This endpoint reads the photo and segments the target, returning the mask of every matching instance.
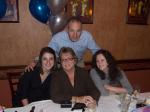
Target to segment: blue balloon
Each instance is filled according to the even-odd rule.
[[[2,18],[5,14],[7,9],[7,5],[6,0],[0,0],[0,18]]]
[[[47,7],[47,3],[46,0],[31,0],[29,4],[29,8],[31,13],[33,16],[34,17],[38,20],[43,23],[46,23],[48,20],[51,14],[51,12],[48,6]]]

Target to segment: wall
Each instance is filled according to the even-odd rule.
[[[134,89],[139,89],[141,93],[142,92],[150,92],[150,85],[149,87],[150,83],[150,80],[149,82],[150,76],[150,69],[148,70],[143,70],[129,71],[125,71],[126,74],[131,84]]]
[[[93,35],[96,40],[101,47],[105,48],[110,50],[117,59],[133,59],[150,58],[150,52],[148,52],[150,48],[149,44],[150,42],[150,25],[136,25],[126,24],[126,18],[127,12],[128,0],[102,0],[94,0],[94,24],[92,25],[85,25],[84,28],[92,32]],[[148,23],[150,23],[150,13],[149,16]]]
[[[12,106],[11,101],[11,96],[10,89],[9,85],[8,80],[0,80],[0,105],[2,105],[6,107],[7,109],[7,107],[11,107]]]
[[[18,0],[19,2],[19,9],[20,23],[0,23],[0,52],[1,50],[0,57],[0,65],[15,65],[26,64],[32,61],[30,60],[37,55],[38,55],[39,50],[44,46],[47,46],[48,41],[49,42],[51,35],[48,25],[42,24],[32,17],[29,11],[29,0]]]
[[[94,20],[93,24],[89,24],[83,25],[84,29],[86,29],[92,33],[96,41],[100,46],[109,50],[110,50],[117,59],[133,59],[150,58],[150,52],[146,52],[150,50],[149,42],[150,44],[150,25],[134,25],[126,24],[126,20],[127,8],[128,0],[94,0]],[[0,23],[0,49],[1,53],[0,54],[0,66],[17,65],[25,65],[29,63],[36,55],[38,55],[40,49],[44,46],[46,46],[51,38],[51,34],[50,30],[48,26],[39,22],[31,16],[28,6],[30,1],[26,0],[19,0],[19,9],[20,23]],[[88,52],[85,56],[86,60],[90,60],[91,55]],[[150,23],[150,19],[149,17],[148,23]]]

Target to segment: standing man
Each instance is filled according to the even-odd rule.
[[[63,31],[58,33],[53,36],[51,41],[49,42],[48,46],[54,49],[58,57],[59,52],[62,47],[68,47],[72,48],[75,52],[78,58],[78,65],[82,67],[84,66],[83,60],[83,56],[87,48],[88,49],[92,52],[93,55],[97,50],[101,49],[98,46],[90,33],[84,30],[82,30],[82,24],[79,18],[75,17],[71,17],[73,18],[70,18],[68,22],[68,27],[67,25],[68,29],[65,31]]]

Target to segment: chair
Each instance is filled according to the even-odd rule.
[[[11,92],[12,99],[13,97],[14,96],[16,95],[17,85],[18,85],[20,76],[21,76],[22,72],[8,72],[7,75],[10,88]]]

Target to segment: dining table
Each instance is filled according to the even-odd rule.
[[[61,105],[53,102],[52,100],[45,100],[41,101],[33,102],[27,105],[22,107],[12,108],[7,108],[3,111],[6,112],[33,112],[31,111],[34,107],[34,112],[82,112],[82,110],[78,110],[72,111],[71,108],[61,108]],[[93,110],[95,111],[90,111],[90,109],[85,109],[85,112],[121,112],[121,105],[120,107],[121,103],[119,97],[119,95],[111,95],[107,96],[102,96],[100,97],[97,107]],[[139,98],[145,100],[143,99],[150,98],[150,92],[146,93],[140,93]]]

